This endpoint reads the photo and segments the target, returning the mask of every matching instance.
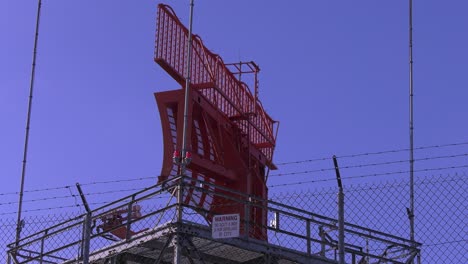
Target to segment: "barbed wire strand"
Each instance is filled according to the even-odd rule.
[[[62,189],[68,189],[70,195],[48,197],[28,200],[23,201],[25,202],[34,202],[51,200],[56,199],[63,199],[72,197],[75,198],[75,204],[78,204],[76,195],[72,193],[71,186],[64,186],[62,187],[55,187],[42,189],[42,190],[46,191]],[[353,165],[341,167],[339,169],[346,169],[386,165],[405,162],[409,160],[396,160],[398,161],[393,161],[377,163],[372,163]],[[284,173],[270,175],[270,177],[276,177],[320,172],[331,171],[336,168],[325,168],[323,169],[310,170]],[[391,171],[393,172],[388,172],[369,174],[346,177],[346,179],[363,178],[382,176],[386,175],[407,173],[410,171]],[[88,196],[108,194],[130,191],[136,191],[142,188],[131,188],[129,189],[124,189],[95,192],[89,192],[84,195]],[[94,182],[83,184],[81,185],[103,184],[107,183],[122,182],[137,181],[149,179],[154,179],[154,177],[142,177],[142,178],[108,181]],[[461,153],[463,154],[458,154],[442,156],[437,156],[421,158],[416,160],[422,161],[446,158],[453,158],[457,157],[468,156],[468,153]],[[440,168],[433,168],[417,170],[414,172],[420,172],[438,170],[458,168],[464,168],[468,166],[464,165],[462,166],[455,166]],[[310,183],[332,181],[336,178],[331,178],[329,179],[321,179],[312,181],[300,182],[296,184],[306,183]],[[0,206],[7,205],[17,204],[17,201],[8,202],[0,203]],[[270,187],[281,186],[281,184],[270,185]],[[41,189],[37,189],[35,190],[31,190],[30,192],[40,191]],[[295,185],[296,183],[286,183],[288,185]],[[18,194],[17,192],[9,194]]]
[[[148,177],[143,177],[137,178],[116,180],[100,181],[86,183],[80,184],[84,186],[115,183],[126,182],[140,181],[145,180],[155,179],[159,176],[152,176]],[[392,153],[406,151],[410,149],[397,149],[393,150],[389,150],[383,151],[362,153],[338,156],[337,158],[350,158],[364,156],[376,155],[388,153]],[[339,169],[355,168],[371,166],[389,165],[389,164],[405,162],[409,160],[400,160],[396,161],[392,161],[379,163],[367,164],[356,165],[344,167]],[[436,148],[450,147],[454,146],[467,145],[468,142],[461,142],[457,143],[454,143],[438,145],[424,146],[418,147],[414,149],[418,150]],[[39,189],[27,190],[23,191],[26,193],[41,192],[57,190],[64,189],[69,189],[72,187],[69,185],[64,185],[66,186],[52,187]],[[277,163],[277,165],[297,164],[318,161],[330,160],[330,157],[324,157],[322,158],[312,159],[306,160]],[[332,170],[335,168],[324,168],[311,171],[297,172],[285,174],[280,174],[270,175],[270,177],[273,177],[285,175],[291,175]],[[468,156],[467,152],[462,154],[446,156],[434,157],[430,157],[419,159],[419,161],[435,159],[440,158],[445,158],[463,156]],[[0,196],[13,195],[18,195],[18,192],[12,192],[8,193],[0,193]]]
[[[75,198],[75,205],[80,206],[77,200],[77,195],[73,194],[70,190],[70,195],[59,196],[40,198],[22,201],[25,202],[30,202],[30,203],[57,199],[74,198]],[[97,192],[93,192],[85,193],[85,196],[90,196],[107,194],[118,193],[126,192],[131,191],[138,191],[142,189],[143,188],[131,188],[129,189],[123,189],[107,191]],[[17,201],[11,201],[13,202],[8,202],[0,203],[0,207],[2,205],[9,205],[16,204],[19,202]]]
[[[408,148],[404,148],[400,149],[388,150],[382,151],[372,152],[353,154],[337,156],[337,158],[352,158],[364,156],[378,155],[385,154],[402,152],[411,150]],[[454,147],[452,146],[468,145],[468,142],[461,142],[457,143],[453,143],[438,145],[423,146],[414,148],[414,150],[419,150],[435,148]],[[293,161],[277,163],[276,165],[284,165],[295,164],[313,162],[322,161],[331,159],[331,157],[321,157],[323,158],[310,159],[297,161]]]
[[[55,207],[39,208],[35,209],[25,210],[22,212],[33,212],[50,210],[59,209],[71,208],[76,207],[80,208],[81,207],[80,205],[75,203],[76,204],[70,205],[64,205]],[[87,203],[90,205],[99,205],[106,204],[114,202],[114,200],[112,201],[95,202]],[[158,196],[150,198],[147,200],[156,199],[162,199],[167,198],[169,197],[161,196]],[[4,213],[0,213],[0,216],[4,215],[15,214],[18,212],[6,212]]]
[[[103,184],[115,183],[126,182],[139,181],[153,179],[157,179],[158,176],[151,176],[149,177],[144,177],[133,179],[125,179],[117,180],[99,181],[93,182],[80,184],[81,186],[85,186]]]
[[[324,179],[312,180],[295,182],[279,184],[271,185],[267,187],[272,188],[288,186],[297,185],[309,183],[325,182],[330,181],[334,181],[337,179],[335,178],[326,178]],[[406,170],[404,171],[397,171],[381,173],[370,174],[353,176],[345,177],[343,177],[343,180],[350,179],[362,178],[375,177],[388,175],[399,174],[408,173],[410,172]],[[413,171],[415,172],[422,172],[435,171],[451,169],[466,168],[468,168],[468,165],[463,165],[461,166],[454,166],[435,168],[431,168],[416,170]]]
[[[289,183],[275,185],[269,186],[269,188],[280,187],[284,186],[297,185],[307,183],[322,182],[329,181],[333,181],[337,178],[330,178],[328,179],[322,179],[310,181],[305,181]],[[34,209],[23,211],[26,212],[33,212],[49,210],[58,209],[70,208],[77,207],[81,206],[78,204],[71,205],[67,205],[55,207],[51,207]],[[375,174],[363,175],[347,177],[347,179],[352,178],[357,178],[357,177],[361,178],[366,177],[379,176],[394,173],[392,174],[402,173],[406,173],[409,171],[402,171],[398,172],[391,172],[383,174]],[[433,168],[421,170],[419,171],[431,171],[448,169],[457,168],[464,167],[462,168],[468,167],[468,164],[463,166],[457,166],[438,168]],[[88,203],[91,205],[99,205],[109,203],[113,201],[107,201],[105,202],[98,202]],[[169,197],[161,196],[157,196],[150,199],[163,199]],[[5,215],[18,213],[16,212],[7,212],[5,213],[0,213],[0,216]],[[418,184],[422,184],[427,183],[423,178]],[[432,181],[435,182],[444,182],[447,180],[443,179],[442,180]],[[385,186],[381,189],[387,188],[394,187],[394,185],[389,186]],[[140,190],[139,188],[135,190]],[[454,179],[457,180],[459,179]],[[286,197],[288,196],[283,196]]]
[[[157,179],[158,176],[153,176],[149,177],[145,177],[129,179],[113,180],[96,182],[92,182],[88,183],[80,184],[81,186],[85,186],[101,184],[117,183],[124,182],[130,182],[146,180],[153,179]],[[41,192],[65,189],[71,188],[71,186],[70,185],[66,185],[64,186],[47,188],[30,190],[23,191],[26,193]],[[18,192],[10,192],[8,193],[0,193],[0,196],[13,195],[17,195],[20,193]]]
[[[379,166],[395,164],[409,162],[409,159],[402,159],[404,160],[389,161],[385,162],[373,163],[367,163],[355,165],[344,166],[339,168],[341,170],[345,169],[360,168],[366,167]],[[317,172],[333,171],[335,170],[334,166],[333,168],[328,167],[330,168],[324,168],[312,170],[293,172],[275,174],[268,176],[271,177],[276,177],[280,176],[289,175],[303,174]],[[438,159],[451,158],[464,157],[468,157],[468,153],[461,153],[463,154],[458,154],[441,156],[425,157],[426,158],[413,159],[416,161],[426,161]]]
[[[78,207],[79,209],[80,205],[76,204],[72,204],[74,205],[66,205],[54,207],[42,208],[33,209],[27,210],[22,211],[25,212],[34,212],[50,210],[59,209],[71,208]],[[110,203],[113,201],[106,201],[104,202],[97,202],[89,203],[89,205],[100,205]],[[16,214],[18,212],[7,212],[5,213],[0,213],[0,215]]]
[[[349,192],[356,192],[370,190],[381,190],[393,188],[399,188],[408,186],[409,183],[405,181],[400,183],[394,182],[389,182],[381,183],[377,186],[376,184],[368,184],[368,183],[356,185],[347,186],[346,191]],[[436,184],[451,182],[457,182],[466,181],[467,179],[458,178],[452,177],[454,178],[446,179],[445,178],[434,180],[428,180],[423,178],[419,178],[414,184],[417,186],[421,185]],[[306,194],[312,191],[308,190],[290,194],[287,193],[285,194],[281,192],[279,193],[272,193],[270,196],[272,200],[286,198],[293,198],[295,197],[310,196]],[[322,195],[325,194],[336,193],[335,187],[329,187],[329,190],[325,191],[323,189],[317,192],[315,191],[311,194],[314,196]]]

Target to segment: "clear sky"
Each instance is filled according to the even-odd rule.
[[[209,48],[223,57],[225,62],[254,61],[260,66],[260,98],[270,115],[281,122],[275,157],[277,163],[357,153],[407,148],[409,143],[408,84],[408,1],[399,0],[309,1],[235,1],[195,0],[194,33],[199,34]],[[153,93],[180,88],[153,60],[156,6],[160,1],[140,0],[82,0],[78,1],[44,0],[41,20],[26,183],[26,190],[91,182],[157,176],[162,163],[162,136],[159,117]],[[468,2],[464,0],[414,0],[415,146],[424,146],[468,141],[468,83]],[[19,191],[37,0],[1,0],[0,5],[0,175],[0,194]],[[173,1],[164,2],[172,6],[184,23],[188,20],[189,0]],[[274,180],[276,184],[294,181],[293,176]],[[137,186],[154,183],[151,179]]]

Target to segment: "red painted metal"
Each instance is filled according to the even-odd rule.
[[[258,84],[257,75],[260,69],[254,62],[243,62],[231,64],[225,64],[220,56],[209,51],[198,36],[193,35],[192,66],[188,111],[187,148],[191,153],[191,164],[187,167],[189,176],[266,199],[267,195],[266,178],[269,169],[277,169],[272,161],[278,125],[264,110],[258,98]],[[187,61],[187,48],[188,30],[183,25],[169,6],[160,4],[158,10],[155,56],[154,60],[164,69],[183,87],[185,83],[185,69]],[[166,180],[179,172],[179,165],[173,162],[173,152],[181,149],[184,105],[184,89],[155,93],[160,114],[164,139],[164,158],[160,181]],[[246,212],[243,204],[227,205],[221,197],[209,197],[202,192],[192,189],[184,195],[184,203],[204,208],[208,213],[204,214],[209,222],[214,214],[240,213],[242,218]],[[250,208],[247,212],[252,223],[249,236],[266,240],[266,229],[258,226],[266,226],[266,213],[259,208]],[[251,80],[254,87],[254,95],[243,80]]]
[[[135,220],[141,217],[141,208],[138,204],[131,207],[130,218],[129,220],[128,215],[128,208],[123,208],[112,211],[111,212],[100,217],[102,224],[97,227],[98,232],[109,232],[117,238],[123,239],[127,238],[144,231],[148,229],[144,229],[137,232],[132,231],[127,229],[127,227],[124,223],[130,220]]]

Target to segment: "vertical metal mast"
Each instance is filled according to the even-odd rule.
[[[190,0],[189,28],[188,35],[187,52],[188,56],[186,68],[186,78],[185,89],[184,112],[183,134],[182,143],[182,157],[185,157],[187,152],[187,134],[188,112],[189,94],[190,90],[191,74],[192,49],[192,32],[193,16],[194,0]],[[184,175],[186,167],[186,162],[182,162],[181,167],[181,174]]]
[[[19,199],[19,204],[17,217],[16,236],[16,246],[18,245],[20,238],[21,234],[22,224],[21,218],[23,197],[26,168],[27,154],[28,150],[29,136],[30,121],[31,117],[32,106],[33,92],[35,76],[36,57],[37,53],[37,49],[39,30],[40,16],[42,0],[38,0],[38,4],[36,22],[35,35],[33,55],[32,68],[30,80],[29,98],[28,107],[26,126],[26,130],[24,146],[22,166],[22,171],[20,188]]]
[[[185,177],[186,166],[188,165],[187,142],[188,109],[188,107],[190,96],[191,69],[192,55],[192,32],[193,18],[194,0],[190,0],[190,4],[189,27],[188,33],[187,52],[188,56],[186,68],[185,96],[184,101],[184,113],[182,143],[182,160],[180,170],[180,174]],[[174,248],[173,263],[177,264],[181,263],[182,243],[182,238],[179,229],[181,228],[177,226],[175,235],[174,240]],[[177,224],[180,224],[182,221],[182,204],[183,178],[179,182],[177,194]]]
[[[410,133],[410,194],[410,207],[409,211],[410,229],[410,238],[413,242],[415,240],[414,233],[414,139],[413,110],[413,23],[412,16],[413,12],[412,7],[412,0],[409,0],[409,65],[410,69],[409,80],[409,100],[410,123],[409,127]]]

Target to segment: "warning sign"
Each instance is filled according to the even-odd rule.
[[[212,226],[212,235],[213,239],[238,237],[239,235],[240,223],[240,218],[239,214],[226,214],[224,215],[216,215],[213,217]]]

